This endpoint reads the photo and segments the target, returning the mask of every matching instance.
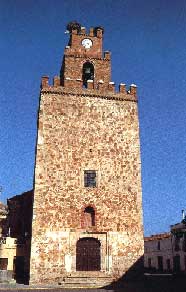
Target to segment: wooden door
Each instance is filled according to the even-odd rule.
[[[101,269],[100,250],[100,241],[94,238],[90,238],[86,237],[88,238],[83,238],[79,240],[78,240],[76,248],[76,270],[79,271],[98,271]]]

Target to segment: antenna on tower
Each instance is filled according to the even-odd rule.
[[[185,210],[182,210],[182,220],[186,219],[185,218]]]

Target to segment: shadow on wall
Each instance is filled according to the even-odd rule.
[[[28,284],[29,279],[30,257],[31,242],[32,230],[32,221],[33,199],[33,189],[20,195],[15,196],[7,200],[8,207],[9,211],[8,218],[9,233],[10,237],[15,238],[16,248],[16,254],[13,260],[13,276],[17,283]]]
[[[141,257],[125,274],[116,281],[107,286],[103,287],[102,289],[108,290],[112,290],[114,292],[186,292],[186,276],[184,275],[173,275],[169,276],[164,274],[160,275],[154,274],[144,275],[143,261],[143,257]]]
[[[118,289],[125,288],[129,289],[129,290],[126,290],[126,292],[133,292],[137,291],[139,292],[139,290],[133,290],[133,284],[131,287],[131,284],[138,283],[141,281],[143,281],[144,275],[144,271],[143,264],[144,260],[142,259],[145,257],[141,256],[130,268],[123,276],[119,278],[111,284],[104,287],[103,288],[107,290],[112,290],[117,291]],[[129,283],[130,285],[132,290],[131,291],[129,288]]]

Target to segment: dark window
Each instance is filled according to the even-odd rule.
[[[150,269],[152,267],[151,258],[148,258],[148,268]]]
[[[8,258],[0,258],[0,270],[7,270],[8,262]]]
[[[168,259],[166,260],[167,266],[167,271],[170,271],[171,270],[170,259]]]
[[[177,255],[175,257],[174,255],[173,261],[173,265],[175,273],[176,272],[180,272],[180,257],[181,256]]]
[[[179,251],[180,249],[180,244],[179,246],[180,242],[180,238],[179,237],[175,237],[175,251]]]
[[[87,80],[94,80],[94,67],[92,63],[88,62],[86,62],[85,64],[84,62],[82,76],[83,82],[83,86],[86,87],[87,87]]]
[[[158,241],[158,250],[160,250],[160,241]]]
[[[184,260],[185,270],[186,272],[186,256],[184,256]]]
[[[186,234],[184,234],[183,240],[183,244],[182,248],[185,253],[186,251]]]
[[[158,256],[158,269],[159,271],[163,271],[163,257],[162,256]]]
[[[87,187],[96,187],[96,171],[94,170],[85,170],[84,173],[84,186]]]

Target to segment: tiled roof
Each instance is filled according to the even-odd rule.
[[[167,238],[168,238],[172,235],[171,234],[170,232],[166,232],[164,233],[152,235],[148,237],[144,237],[144,241],[147,241],[160,240]]]

